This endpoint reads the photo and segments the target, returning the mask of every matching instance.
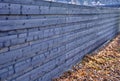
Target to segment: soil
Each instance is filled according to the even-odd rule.
[[[73,66],[72,70],[70,70],[66,72],[63,73],[62,76],[61,76],[57,78],[53,79],[53,81],[120,81],[120,35],[119,35],[108,44],[102,48],[100,49],[96,52],[89,54],[86,55],[81,62],[74,66]]]

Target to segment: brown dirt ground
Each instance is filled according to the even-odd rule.
[[[85,56],[85,58],[83,58],[82,62],[78,63],[77,65],[73,66],[72,70],[68,71],[64,73],[63,74],[63,75],[57,78],[53,79],[53,81],[120,81],[120,35],[119,35],[108,44],[98,51],[91,54]]]

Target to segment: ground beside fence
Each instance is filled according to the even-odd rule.
[[[53,80],[56,81],[120,81],[120,35],[118,35],[114,40],[94,54],[85,56],[85,57],[82,62],[73,67],[74,68],[70,71],[65,72],[62,76],[56,79]]]

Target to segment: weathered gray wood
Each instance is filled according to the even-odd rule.
[[[118,33],[119,13],[119,9],[115,8],[96,7],[82,6],[67,4],[58,3],[54,2],[55,3],[45,1],[37,0],[0,0],[0,81],[32,81],[36,80],[41,81],[49,81],[54,77],[58,75],[62,72],[66,70],[76,63],[77,61],[81,60],[84,55],[92,51],[108,40],[111,40]]]

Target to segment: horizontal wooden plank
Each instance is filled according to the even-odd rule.
[[[67,18],[55,18],[51,19],[53,18],[49,19],[36,19],[22,20],[4,20],[0,21],[0,31],[5,31],[17,29],[32,28],[37,27],[50,25],[54,25],[66,23],[77,22],[89,20],[90,20],[94,19],[92,20],[99,19],[98,17],[93,18],[95,17],[91,18],[90,16],[89,18],[85,17],[87,18],[78,17],[74,18],[76,17],[69,17]],[[114,18],[116,16],[110,16]],[[108,16],[109,18],[109,15]]]
[[[98,14],[102,13],[100,14],[111,13],[115,13],[119,12],[118,9],[116,9],[112,8],[111,10],[107,9],[107,10],[103,8],[104,9],[98,8],[95,7],[94,9],[92,9],[89,7],[84,8],[80,7],[76,8],[77,7],[74,7],[76,5],[73,5],[73,7],[72,8],[68,6],[69,7],[65,7],[57,6],[59,7],[54,6],[50,6],[54,4],[50,3],[52,4],[49,6],[35,5],[28,5],[20,4],[4,3],[0,3],[0,9],[1,7],[0,12],[0,14],[17,14],[21,15],[28,14],[36,14],[36,15],[40,14],[38,15],[43,14]]]
[[[4,59],[4,56],[5,58],[9,58],[9,59],[7,59],[7,60],[5,59],[5,61],[1,61],[1,63],[6,62],[6,61],[9,62],[10,60],[12,60],[16,58],[16,55],[18,57],[19,54],[19,57],[21,57],[21,54],[23,56],[25,54],[29,52],[24,53],[21,50],[27,49],[30,48],[28,51],[30,51],[29,53],[31,52],[32,55],[34,54],[33,52],[36,52],[37,49],[39,52],[41,48],[38,49],[38,47],[36,48],[36,46],[42,45],[40,43],[47,41],[46,40],[41,42],[41,41],[38,41],[39,43],[36,43],[35,44],[33,43],[32,46],[28,46],[28,48],[26,48],[26,46],[20,49],[12,50],[14,51],[6,52],[6,53],[0,54],[1,57],[0,58],[1,58],[1,60],[3,60]],[[99,28],[96,27],[96,28],[93,28],[88,30],[84,30],[85,31],[79,32],[78,33],[76,31],[75,36],[77,36],[77,34],[82,36],[83,35],[84,36],[84,34],[90,33],[90,32],[94,32],[96,30],[97,31],[97,29],[99,29],[98,32],[101,32],[103,27],[104,28],[104,26],[105,26],[105,28],[110,27],[110,28],[107,29],[104,29],[104,31],[109,30],[110,30],[112,25],[114,25],[114,23],[106,24],[106,25],[102,25],[102,26],[100,26]],[[100,36],[102,34],[103,36],[105,32],[100,34],[99,33],[95,35],[99,35]],[[32,47],[32,49],[36,49],[36,50],[34,50],[32,52],[30,51]],[[8,57],[5,57],[6,54],[8,55]],[[66,42],[69,40],[66,40]],[[2,67],[3,65],[0,66]],[[9,60],[9,61],[7,61],[7,60]],[[68,37],[69,38],[69,36]],[[13,58],[11,59],[11,58]],[[112,27],[113,28],[113,27]],[[53,39],[54,39],[54,38]],[[62,41],[61,41],[62,42]],[[61,44],[60,44],[61,45]],[[9,54],[9,55],[8,55]]]

